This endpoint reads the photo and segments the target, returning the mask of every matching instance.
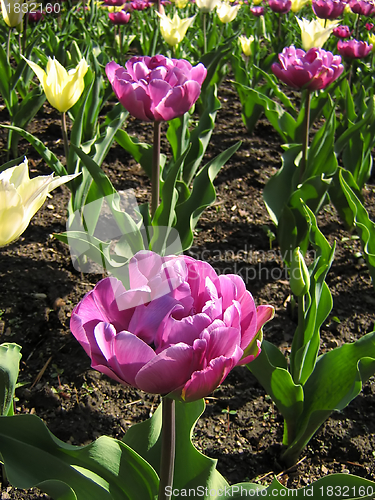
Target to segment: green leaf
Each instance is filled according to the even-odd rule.
[[[5,343],[0,345],[0,415],[6,415],[13,410],[13,399],[17,380],[19,371],[19,364],[21,357],[21,346],[13,343]]]
[[[136,162],[140,163],[142,167],[151,180],[152,174],[152,146],[148,144],[139,142],[135,139],[131,138],[128,133],[124,130],[120,129],[115,133],[115,138],[119,145],[124,148],[127,152],[131,154]]]
[[[119,195],[111,183],[109,179],[103,171],[90,156],[86,155],[82,150],[73,145],[71,145],[86,167],[95,182],[101,197],[106,197],[109,203],[112,214],[118,226],[121,235],[126,235],[133,252],[135,253],[143,248],[143,241],[142,236],[136,224],[129,214],[121,210],[120,205],[120,199]]]
[[[206,493],[200,497],[205,500],[210,500],[209,489],[225,489],[228,485],[224,478],[216,471],[217,460],[211,459],[199,452],[193,445],[191,441],[194,427],[198,419],[204,411],[204,400],[199,400],[192,403],[176,402],[176,451],[173,486],[179,490],[200,487],[207,488]],[[162,417],[161,404],[152,417],[147,421],[132,426],[125,435],[124,442],[137,452],[159,472],[160,468],[161,436]]]
[[[158,490],[158,477],[154,469],[135,452],[121,441],[105,436],[86,446],[79,447],[63,443],[49,431],[41,419],[34,415],[17,415],[9,417],[0,417],[0,450],[5,466],[7,477],[13,486],[24,489],[38,487],[58,500],[154,500]]]
[[[299,417],[302,413],[303,409],[304,394],[302,386],[294,383],[292,378],[287,369],[287,362],[285,358],[278,348],[267,341],[263,341],[260,355],[246,366],[251,371],[271,397],[284,419],[288,435],[284,436],[285,445],[295,434],[295,430]]]
[[[353,215],[353,222],[360,237],[364,255],[372,280],[373,286],[375,283],[375,224],[371,221],[365,208],[362,204],[358,196],[351,187],[354,182],[350,173],[340,169],[339,177],[340,183],[345,196]]]
[[[221,153],[203,167],[201,169],[196,176],[193,182],[193,186],[190,197],[184,202],[176,206],[176,222],[174,226],[179,233],[183,249],[185,250],[190,247],[193,241],[193,231],[198,221],[201,214],[207,206],[209,206],[216,200],[216,195],[213,181],[220,169],[237,150],[241,143],[236,143],[225,151]]]
[[[375,374],[375,331],[352,343],[346,344],[319,356],[314,370],[304,385],[305,400],[304,409],[299,422],[296,438],[283,455],[289,463],[294,463],[304,447],[321,425],[334,410],[342,410],[361,392],[363,383],[367,381],[369,377]]]
[[[1,127],[9,129],[15,131],[28,141],[34,148],[42,158],[48,165],[58,176],[63,176],[68,174],[65,168],[57,158],[54,153],[49,150],[41,141],[31,134],[24,130],[18,127],[7,125],[0,124]]]

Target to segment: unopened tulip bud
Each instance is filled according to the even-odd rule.
[[[306,294],[310,287],[310,277],[309,272],[302,254],[298,246],[293,253],[291,265],[290,270],[290,285],[292,292],[296,297],[300,297]]]

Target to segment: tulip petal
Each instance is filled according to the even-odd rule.
[[[236,352],[241,340],[240,330],[238,329],[215,324],[220,322],[213,322],[207,329],[202,338],[205,338],[207,342],[207,347],[205,356],[208,361],[223,356],[229,358],[233,357],[235,352]],[[237,364],[243,353],[241,348],[238,352],[239,356],[235,361]]]
[[[98,323],[94,329],[94,335],[96,342],[101,354],[100,358],[104,357],[107,362],[113,357],[113,347],[112,342],[116,335],[116,331],[114,327],[109,323],[100,322],[102,323]],[[94,355],[92,358],[93,363],[97,364]]]
[[[222,356],[211,361],[209,365],[205,369],[194,372],[183,388],[181,394],[181,399],[185,402],[195,401],[196,400],[204,397],[213,392],[224,380],[228,374],[235,365],[235,363],[233,359]],[[241,357],[242,350],[235,357]]]
[[[201,89],[200,85],[194,81],[190,80],[185,82],[183,86],[174,88],[155,108],[154,112],[156,119],[161,120],[168,121],[183,114],[188,110],[189,110],[199,97]]]
[[[154,394],[167,394],[179,387],[183,386],[190,377],[194,369],[193,363],[194,359],[193,352],[193,347],[180,343],[168,348],[157,355],[138,372],[135,379],[137,387],[147,392]]]
[[[110,366],[119,377],[127,383],[139,388],[136,378],[140,369],[156,357],[154,350],[148,345],[132,333],[123,331],[116,335],[113,341],[113,357],[110,362]]]
[[[29,223],[29,219],[25,218],[24,208],[22,202],[22,198],[12,184],[0,180],[0,247],[5,246],[19,237],[24,231]]]
[[[158,342],[158,346],[157,353],[172,345],[180,342],[192,346],[195,339],[197,339],[202,331],[206,329],[211,323],[211,319],[208,315],[201,313],[185,317],[180,320],[176,320],[174,317],[169,317],[165,323],[164,327],[161,331],[160,339]]]
[[[112,86],[115,76],[117,69],[122,68],[119,64],[115,63],[115,61],[112,61],[106,65],[105,70],[107,76]]]

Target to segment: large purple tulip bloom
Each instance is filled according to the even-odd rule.
[[[332,20],[336,19],[341,16],[343,12],[346,5],[346,1],[336,0],[312,0],[312,8],[317,17],[324,19],[328,19]]]
[[[189,110],[199,97],[202,84],[208,72],[202,63],[192,67],[187,60],[170,59],[160,54],[153,57],[145,56],[134,56],[127,62],[124,68],[113,61],[107,64],[106,69],[107,76],[117,97],[123,106],[135,117],[145,121],[168,121],[183,114]]]
[[[375,5],[373,1],[371,0],[349,0],[349,5],[353,13],[365,16],[370,16],[374,14],[375,12]]]
[[[274,74],[282,81],[293,88],[300,89],[307,89],[311,91],[323,89],[340,76],[344,69],[341,60],[341,56],[334,56],[331,52],[318,48],[312,48],[307,52],[301,49],[297,49],[293,46],[285,48],[279,56],[279,63],[273,63],[271,67]]]
[[[371,51],[373,46],[368,44],[365,42],[353,39],[351,40],[339,40],[337,44],[337,49],[340,54],[344,57],[351,59],[358,59],[366,57]]]
[[[283,14],[288,13],[291,9],[292,4],[291,0],[268,0],[268,4],[272,11],[279,14]]]
[[[218,275],[210,265],[186,256],[161,257],[150,251],[140,251],[129,262],[129,280],[130,286],[128,290],[115,278],[105,278],[96,285],[73,310],[70,329],[92,360],[92,367],[123,384],[133,386],[150,393],[165,395],[188,402],[205,397],[221,384],[233,367],[252,361],[260,351],[260,343],[257,336],[265,322],[273,317],[273,306],[256,306],[242,279],[235,275]]]
[[[122,10],[118,12],[113,12],[109,13],[109,18],[111,22],[115,25],[124,25],[129,23],[130,17],[130,13],[123,10]]]

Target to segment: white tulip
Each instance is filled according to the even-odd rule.
[[[0,247],[7,245],[18,238],[26,229],[31,219],[41,207],[46,199],[48,193],[62,184],[67,182],[80,174],[69,175],[62,177],[54,177],[53,174],[46,176],[40,176],[30,179],[29,176],[27,159],[25,158],[24,162],[17,166],[9,168],[0,173]]]

